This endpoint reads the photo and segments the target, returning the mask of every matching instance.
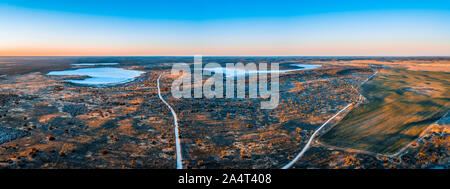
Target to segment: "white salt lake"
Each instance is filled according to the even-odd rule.
[[[264,71],[256,70],[233,69],[228,69],[225,67],[216,67],[214,68],[204,68],[204,70],[206,70],[217,73],[225,73],[225,75],[230,76],[232,76],[233,73],[233,71],[235,76],[240,75],[250,74],[265,73],[269,74],[273,72],[270,68]],[[322,65],[302,64],[291,64],[291,66],[300,67],[296,69],[291,69],[281,70],[275,71],[279,73],[294,72],[292,71],[308,70],[315,69],[321,67]]]
[[[48,75],[61,76],[71,75],[82,76],[87,76],[88,78],[77,80],[73,79],[69,80],[64,80],[76,84],[88,85],[99,86],[108,86],[120,84],[132,81],[138,77],[145,72],[143,71],[123,69],[124,68],[104,67],[97,67],[95,68],[83,68],[72,70],[56,71],[52,71],[46,74]]]
[[[144,71],[123,69],[124,68],[108,67],[95,67],[93,68],[81,68],[72,70],[56,71],[52,71],[46,74],[48,75],[59,76],[67,76],[71,75],[78,76],[87,76],[87,78],[81,79],[69,79],[64,81],[70,82],[76,84],[98,86],[108,86],[120,84],[132,81],[138,77],[145,72]],[[215,68],[208,68],[204,69],[217,73],[224,73],[227,75],[231,75],[234,71],[235,75],[249,74],[260,73],[265,73],[269,74],[273,72],[273,71],[269,69],[265,71],[253,70],[243,70],[239,69],[233,70],[221,67]],[[277,73],[283,73],[304,70],[308,70],[315,69],[321,67],[321,65],[295,64],[290,65],[299,68],[295,69],[278,70]],[[92,66],[97,65],[115,65],[118,63],[81,63],[79,64]]]

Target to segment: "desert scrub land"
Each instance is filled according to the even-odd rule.
[[[324,64],[320,69],[292,72],[280,75],[280,103],[275,109],[267,110],[260,109],[261,98],[247,98],[243,99],[233,98],[206,99],[188,98],[176,99],[170,96],[164,96],[174,108],[178,115],[181,133],[181,142],[186,168],[279,168],[292,159],[305,144],[316,128],[349,103],[358,101],[359,95],[351,86],[357,86],[375,72],[368,66],[329,66]],[[169,91],[173,78],[168,75],[162,78],[162,91]]]
[[[311,146],[292,168],[333,168],[356,169],[380,168],[384,169],[403,168],[449,168],[449,83],[448,60],[424,58],[394,58],[322,57],[205,57],[203,61],[224,64],[231,62],[253,63],[276,62],[284,69],[296,68],[292,64],[321,64],[320,68],[280,74],[280,102],[277,108],[270,110],[259,109],[262,98],[226,99],[186,98],[176,99],[171,94],[171,85],[176,76],[169,75],[172,65],[178,62],[192,62],[192,57],[102,57],[20,58],[7,58],[10,63],[0,64],[0,168],[12,169],[25,168],[164,168],[171,169],[176,167],[176,156],[173,118],[169,109],[158,97],[156,82],[159,75],[163,74],[160,80],[162,96],[175,110],[180,128],[183,168],[279,168],[292,160],[304,146],[318,127],[348,104],[353,105],[331,121],[314,140]],[[102,87],[85,86],[66,82],[65,79],[82,79],[86,76],[47,76],[48,71],[75,69],[72,63],[118,62],[114,67],[145,71],[143,75],[130,82],[114,86]],[[440,72],[433,71],[439,68]]]

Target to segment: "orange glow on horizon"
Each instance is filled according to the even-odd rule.
[[[348,44],[344,45],[334,44],[311,44],[302,46],[290,44],[282,45],[284,44],[271,45],[267,44],[259,45],[252,45],[236,44],[228,46],[206,45],[208,47],[179,47],[175,48],[170,46],[158,47],[139,46],[130,48],[117,46],[107,47],[99,47],[69,48],[55,47],[39,48],[35,47],[13,48],[0,48],[0,56],[191,56],[197,54],[202,54],[206,56],[450,56],[450,45],[423,44],[414,46],[405,44],[373,44],[369,45],[363,44]]]

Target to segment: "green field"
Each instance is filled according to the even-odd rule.
[[[324,144],[335,146],[363,150],[378,153],[391,154],[396,152],[410,142],[418,137],[428,126],[438,120],[449,110],[450,104],[450,84],[449,82],[450,74],[443,72],[428,72],[399,70],[391,70],[385,69],[377,77],[362,86],[361,92],[368,100],[361,104],[344,117],[342,121],[323,135],[320,139]]]

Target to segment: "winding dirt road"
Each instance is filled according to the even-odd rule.
[[[333,119],[342,112],[351,106],[354,103],[351,103],[349,104],[333,116],[330,118],[316,130],[310,138],[305,146],[301,151],[294,159],[284,166],[283,165],[282,169],[289,169],[295,162],[299,160],[308,149],[309,148],[312,141],[317,134],[326,124]]]
[[[160,87],[160,79],[164,73],[163,73],[161,74],[160,74],[157,80],[158,95],[161,100],[170,110],[173,116],[175,128],[174,127],[175,132],[176,148],[176,155],[177,169],[183,169],[182,161],[181,148],[179,136],[179,129],[177,116],[174,110],[163,98],[161,94]]]

